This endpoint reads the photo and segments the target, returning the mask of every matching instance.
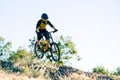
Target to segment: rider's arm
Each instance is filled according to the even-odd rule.
[[[54,26],[49,20],[48,23],[54,30],[57,30]]]
[[[39,27],[41,23],[41,21],[40,19],[37,23],[36,27],[36,31],[39,32]]]

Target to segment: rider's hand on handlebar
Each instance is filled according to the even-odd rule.
[[[53,32],[54,33],[58,31],[56,28]]]

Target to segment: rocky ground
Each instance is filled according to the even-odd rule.
[[[11,68],[13,69],[10,69],[12,64],[7,62],[5,65],[5,61],[3,66],[3,64],[1,64],[2,70],[0,70],[0,80],[116,80],[120,80],[120,77],[116,78],[116,79],[112,76],[109,76],[97,74],[83,71],[72,67],[66,66],[59,66],[55,64],[45,63],[40,62],[39,64],[38,62],[27,64],[28,65],[22,64],[25,62],[20,63],[18,62],[15,64],[14,65],[15,69]]]

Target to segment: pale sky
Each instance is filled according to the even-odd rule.
[[[4,37],[6,41],[11,41],[13,44],[13,49],[18,49],[19,46],[22,46],[26,48],[28,46],[29,42],[28,40],[33,37],[36,36],[35,29],[37,21],[40,19],[42,13],[47,13],[49,17],[49,19],[59,31],[55,35],[71,36],[73,41],[76,45],[76,47],[78,50],[78,52],[82,59],[78,64],[77,62],[77,68],[79,68],[86,71],[90,71],[90,70],[98,65],[102,65],[106,68],[111,71],[120,66],[120,37],[120,0],[0,0],[0,36]]]

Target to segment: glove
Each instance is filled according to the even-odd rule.
[[[56,28],[53,32],[54,33],[58,31]]]

